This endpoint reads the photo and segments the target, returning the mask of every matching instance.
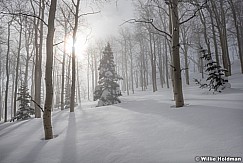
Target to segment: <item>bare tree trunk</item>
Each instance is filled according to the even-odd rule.
[[[2,121],[2,86],[0,82],[0,121]],[[1,77],[1,76],[0,75],[0,77]]]
[[[236,30],[236,34],[238,47],[238,51],[241,64],[241,73],[243,73],[243,47],[241,45],[241,41],[240,36],[241,36],[239,27],[237,17],[237,15],[234,2],[232,1],[234,0],[230,0],[228,1],[231,7],[231,9],[234,21],[234,25]]]
[[[90,65],[90,56],[89,55],[91,54],[87,53],[88,57],[88,58],[87,62],[88,61],[87,65],[88,63],[87,68],[87,85],[88,83],[87,87],[88,91],[88,97],[87,95],[88,98],[88,102],[90,99],[90,84],[89,86],[90,82],[89,75],[89,71],[90,67],[89,69]]]
[[[40,105],[41,105],[41,62],[40,58],[42,58],[38,55],[40,55],[40,47],[38,43],[38,34],[39,28],[38,30],[40,20],[35,18],[35,48],[36,52],[35,67],[35,102]],[[41,113],[39,108],[38,105],[35,104],[35,118],[41,118]],[[39,12],[39,16],[40,18],[41,8],[41,0],[40,0]],[[35,15],[35,10],[33,7],[34,13]]]
[[[166,38],[164,43],[165,45],[165,66],[166,78],[167,88],[171,87],[169,85],[169,74],[168,61],[168,56],[167,52],[168,54],[167,44],[167,40],[166,39],[168,38]]]
[[[171,11],[172,19],[172,50],[173,60],[174,78],[174,93],[176,105],[176,107],[182,107],[184,106],[184,102],[182,88],[181,69],[180,64],[179,41],[179,26],[178,7],[178,0],[172,0],[171,7],[172,13]]]
[[[70,84],[70,80],[71,76],[70,78],[71,74],[71,57],[69,57],[68,60],[68,65],[67,76],[66,81],[67,79],[66,84],[66,88],[65,99],[65,103],[66,105],[70,105],[70,97],[71,91],[70,87],[71,89]]]
[[[212,5],[213,12],[214,12],[217,25],[216,27],[218,28],[220,40],[222,53],[223,65],[223,67],[227,70],[225,74],[226,76],[230,76],[231,74],[231,67],[229,55],[228,48],[227,37],[226,28],[225,15],[223,7],[223,3],[222,1],[218,1],[220,2],[220,7],[219,7],[221,12],[219,13],[217,9],[217,7],[214,1],[210,1]]]
[[[14,106],[13,108],[14,101],[14,97],[15,93],[14,94],[15,82],[15,75],[14,71],[15,67],[15,65],[14,63],[12,67],[11,65],[11,68],[13,72],[11,72],[12,76],[12,84],[11,88],[12,86],[11,97],[12,95],[11,100],[11,106],[10,104],[11,111],[10,116],[11,114],[11,120],[13,117],[13,110]]]
[[[203,29],[204,39],[207,46],[207,51],[210,56],[211,56],[211,51],[210,44],[207,33],[208,33],[207,30],[206,24],[206,20],[204,15],[202,11],[199,12],[201,22],[203,26]]]
[[[20,22],[20,26],[19,37],[17,57],[16,63],[16,67],[15,71],[16,70],[15,74],[16,74],[15,78],[15,82],[14,95],[14,111],[13,109],[14,115],[13,113],[14,117],[16,116],[17,100],[18,81],[19,73],[18,75],[19,71],[19,67],[20,53],[21,49],[22,35],[22,28],[23,30],[22,22]]]
[[[125,91],[126,89],[126,81],[125,70],[124,66],[125,68],[125,58],[124,60],[125,56],[125,51],[126,50],[122,51],[122,74],[123,78],[122,87],[122,91]]]
[[[2,109],[3,111],[2,104],[2,80],[0,80],[0,122],[2,119]],[[2,79],[2,62],[0,59],[0,79]],[[1,52],[1,48],[0,46],[0,50]]]
[[[135,78],[136,88],[140,87],[139,86],[139,70],[136,70],[135,73]]]
[[[185,62],[185,66],[184,64],[185,68],[185,72],[186,80],[186,84],[189,85],[190,84],[189,80],[190,82],[189,77],[189,71],[188,58],[188,46],[186,46],[184,47],[185,53],[184,52]]]
[[[70,112],[74,112],[74,106],[75,100],[74,102],[75,96],[75,87],[76,75],[75,66],[76,60],[75,62],[76,53],[75,55],[76,51],[75,51],[76,35],[78,26],[79,10],[80,0],[77,0],[77,4],[76,5],[74,4],[76,10],[75,13],[75,22],[73,32],[73,39],[72,56],[72,78],[71,93],[70,108]]]
[[[94,60],[95,74],[95,88],[97,86],[98,82],[98,73],[97,62],[97,58],[95,54]]]
[[[148,53],[145,53],[145,72],[146,76],[145,74],[146,86],[146,90],[147,88],[147,87],[149,84],[149,77],[148,73],[149,75],[148,69],[149,71],[148,64]]]
[[[163,88],[164,81],[163,77],[164,79],[163,68],[163,63],[164,61],[162,55],[162,44],[160,39],[159,38],[158,47],[158,67],[159,71],[160,79],[161,88]]]
[[[173,93],[174,94],[173,99],[174,100],[176,99],[175,94],[174,90],[175,91],[174,85],[175,86],[174,72],[174,68],[173,67],[174,63],[173,63],[174,61],[172,52],[173,50],[172,43],[168,43],[169,47],[170,57],[171,58],[170,69],[171,81]],[[173,23],[172,20],[173,22],[172,18],[173,20],[172,16],[173,18],[172,13],[173,15],[172,11],[173,13],[172,6],[173,8],[172,4],[170,4],[169,9],[169,30],[171,35],[173,35]],[[170,2],[173,3],[173,2],[174,1]],[[178,1],[177,4],[178,6]]]
[[[60,102],[60,85],[59,74],[58,76],[59,72],[58,70],[59,68],[56,60],[54,57],[54,70],[53,68],[54,72],[53,70],[54,82],[53,82],[55,93],[55,104],[53,101],[55,107],[56,105],[59,110]],[[56,56],[56,48],[55,51],[54,56]],[[53,106],[52,110],[53,112],[53,108],[54,108]]]
[[[32,72],[31,83],[31,97],[33,98],[35,94],[35,84],[34,80],[35,76],[34,78],[35,70],[35,65],[33,60],[32,68]],[[31,107],[33,107],[34,109],[35,105],[34,102],[31,102]],[[32,59],[34,60],[34,58]]]
[[[225,48],[225,61],[227,66],[227,70],[229,70],[224,74],[227,76],[231,76],[231,64],[229,54],[228,44],[227,33],[226,24],[226,20],[225,16],[226,16],[223,6],[223,1],[220,1],[221,13],[222,17],[223,31],[222,29],[223,35],[223,44]]]
[[[5,97],[5,111],[4,118],[4,122],[7,122],[8,106],[8,95],[9,79],[9,61],[10,45],[10,27],[12,22],[10,22],[12,21],[8,22],[8,32],[7,43],[7,47],[6,62],[6,82]]]
[[[26,55],[25,68],[24,81],[24,85],[28,87],[28,82],[29,66],[29,62],[33,54],[33,50],[30,54],[30,45],[32,40],[34,29],[31,31],[32,32],[28,34],[29,31],[27,29],[25,32],[25,45]],[[27,18],[25,21],[26,25],[25,23],[25,28],[27,28]]]
[[[52,74],[53,60],[53,40],[55,27],[54,24],[55,17],[56,7],[57,0],[51,0],[51,2],[48,20],[48,30],[46,42],[46,55],[47,53],[46,62],[46,72],[45,76],[46,82],[46,94],[45,105],[44,109],[43,120],[45,135],[45,139],[51,139],[53,138],[53,134],[51,120],[51,112],[53,96]]]
[[[142,88],[142,91],[146,90],[144,88],[144,75],[143,77],[144,73],[144,56],[143,58],[144,55],[142,41],[139,41],[140,47],[140,84]]]
[[[129,86],[128,73],[127,57],[127,43],[125,38],[125,54],[124,52],[125,56],[125,59],[124,57],[125,61],[125,68],[126,82],[126,87],[127,95],[129,95]]]
[[[94,94],[95,86],[95,85],[94,81],[95,83],[94,78],[94,60],[95,56],[94,58],[94,53],[92,50],[91,55],[91,77],[92,83],[91,81],[92,87],[92,94]]]
[[[77,88],[78,101],[81,106],[81,99],[80,86],[79,72],[79,62],[77,62],[77,82],[78,90]]]
[[[215,30],[215,26],[213,18],[212,12],[209,6],[208,9],[208,10],[210,14],[210,18],[212,26],[213,39],[214,45],[215,57],[218,67],[220,65],[219,56],[218,47]]]
[[[61,110],[64,110],[64,94],[65,78],[65,70],[66,54],[66,45],[67,39],[66,41],[67,37],[67,21],[65,18],[64,23],[64,50],[63,54],[62,67],[62,77],[61,92]]]
[[[185,72],[186,84],[189,85],[189,73],[188,58],[188,45],[189,47],[188,42],[187,34],[189,30],[189,27],[185,27],[185,26],[182,28],[181,29],[182,33],[181,31],[182,36],[183,48],[184,57],[185,61],[184,66]]]
[[[130,68],[131,82],[131,86],[132,92],[134,95],[134,84],[133,69],[133,60],[132,51],[132,47],[131,38],[129,38],[129,44],[130,58]]]
[[[154,48],[153,52],[154,51],[153,55],[154,55],[153,63],[154,71],[153,70],[154,75],[152,76],[154,76],[154,80],[152,81],[154,81],[155,91],[157,91],[157,78],[156,63],[156,59],[157,61],[156,57],[157,59],[156,54],[156,45],[155,34],[153,34],[153,50]]]
[[[149,43],[150,47],[150,57],[152,72],[152,80],[153,92],[157,91],[156,76],[156,63],[155,59],[156,61],[155,54],[155,48],[153,47],[153,43],[151,42],[155,39],[151,37],[153,36],[152,35],[150,31],[149,32],[149,41],[150,45]]]

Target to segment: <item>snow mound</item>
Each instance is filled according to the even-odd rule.
[[[66,110],[53,112],[53,122],[54,134],[58,136],[51,140],[43,140],[43,134],[42,119],[34,119],[11,123],[0,124],[0,163],[77,163],[155,163],[160,162],[171,163],[193,163],[196,156],[228,156],[243,157],[243,151],[243,88],[242,75],[233,76],[229,79],[233,87],[220,94],[202,94],[202,90],[194,86],[186,87],[184,91],[185,101],[188,105],[179,109],[173,109],[172,92],[170,89],[164,89],[155,93],[141,91],[131,96],[125,96],[121,97],[122,103],[110,106],[106,106],[98,108],[94,107],[97,102],[91,102],[82,104],[82,106],[77,107],[74,113],[70,113]]]

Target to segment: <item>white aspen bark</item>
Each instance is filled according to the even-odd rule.
[[[14,106],[13,108],[14,101],[15,91],[14,93],[15,87],[15,73],[14,72],[10,73],[12,74],[12,87],[11,85],[12,88],[11,97],[12,95],[11,100],[11,107],[10,105],[11,109],[11,113],[10,111],[11,119],[12,119],[14,115],[13,116],[14,108],[13,110]],[[14,71],[15,67],[15,64],[12,65],[14,66],[11,66],[12,71]],[[16,94],[17,96],[17,91]]]
[[[95,86],[95,85],[94,81],[95,83],[94,78],[94,53],[95,52],[91,51],[91,78],[92,82],[91,80],[92,88],[92,94],[94,94]]]
[[[218,66],[220,65],[219,56],[218,47],[216,35],[214,20],[213,18],[212,11],[209,6],[208,9],[210,15],[210,19],[212,26],[213,41],[214,45],[215,58]]]
[[[201,22],[203,26],[203,28],[204,40],[207,46],[207,52],[211,57],[211,51],[210,44],[207,33],[209,33],[207,31],[206,20],[204,15],[202,11],[200,11],[199,14]]]
[[[70,97],[71,91],[70,87],[71,89],[70,84],[70,80],[71,76],[70,78],[71,74],[71,57],[69,57],[68,60],[68,68],[67,72],[68,70],[67,75],[66,81],[67,79],[66,84],[67,82],[66,86],[66,90],[65,99],[65,101],[66,99],[65,104],[70,105]]]
[[[133,56],[132,51],[132,47],[131,38],[129,38],[129,44],[130,58],[130,69],[131,83],[131,87],[133,95],[134,93],[134,78],[133,75],[134,77],[133,70],[133,58],[132,54]]]
[[[156,87],[155,82],[156,78],[155,73],[156,75],[155,70],[156,72],[154,65],[154,59],[155,61],[154,56],[155,51],[154,53],[153,51],[152,38],[151,34],[152,35],[150,31],[149,32],[149,38],[150,52],[150,58],[152,71],[152,75],[151,80],[152,80],[153,92],[157,91],[156,90]]]
[[[76,69],[75,63],[76,63],[75,59],[76,61],[76,56],[75,52],[76,53],[75,49],[76,37],[78,26],[79,10],[80,0],[77,0],[77,4],[75,5],[74,3],[76,11],[75,12],[75,20],[74,20],[75,22],[73,32],[73,39],[72,56],[72,80],[71,91],[70,108],[70,112],[74,112],[75,98],[75,90],[76,72],[75,67]]]
[[[142,89],[143,92],[144,90],[144,75],[143,77],[144,73],[143,74],[144,71],[144,64],[143,66],[144,61],[143,52],[144,54],[143,50],[142,45],[143,47],[142,42],[143,41],[139,41],[140,47],[140,85]]]
[[[154,72],[153,79],[155,91],[157,91],[157,79],[156,64],[156,57],[157,59],[156,54],[156,46],[155,35],[154,33],[152,39],[153,37],[153,50],[154,48],[153,53],[154,57],[153,58],[153,74]]]
[[[178,7],[178,0],[172,0],[171,5],[170,3],[171,7],[172,13],[171,11],[172,21],[172,47],[173,65],[174,83],[174,95],[175,99],[176,107],[182,107],[184,106],[184,102],[182,88],[181,70],[180,63],[180,57],[179,50],[180,46],[179,41],[179,26]]]
[[[79,63],[77,60],[77,92],[78,98],[77,96],[78,100],[78,102],[81,106],[81,99],[80,86],[79,72]]]
[[[17,89],[18,85],[19,69],[20,52],[21,51],[22,33],[23,29],[22,22],[20,22],[20,26],[19,37],[17,57],[16,63],[15,74],[16,74],[15,76],[15,80],[14,95],[14,105],[13,114],[14,118],[16,116],[17,108],[17,95],[18,87]]]
[[[164,71],[163,67],[163,64],[164,60],[162,56],[162,44],[160,39],[159,38],[158,47],[158,62],[159,60],[158,67],[159,71],[160,79],[161,88],[165,87],[163,86],[164,82],[164,76],[163,69]]]
[[[52,72],[53,66],[53,44],[54,32],[55,28],[54,24],[56,9],[57,0],[51,0],[51,2],[48,20],[48,30],[46,42],[46,55],[47,53],[46,60],[46,69],[45,74],[46,88],[46,92],[43,118],[44,129],[45,135],[45,139],[52,139],[53,137],[52,125],[51,116],[51,112],[53,96]]]
[[[4,118],[4,122],[7,122],[8,106],[7,103],[8,105],[8,95],[9,79],[9,61],[10,45],[10,30],[11,22],[12,21],[8,22],[8,32],[7,43],[7,47],[6,62],[6,82],[5,97],[5,111]]]
[[[61,87],[61,110],[64,110],[64,95],[65,79],[65,70],[66,54],[66,46],[67,42],[66,44],[67,40],[67,21],[65,18],[64,23],[64,50],[63,54],[62,67],[62,77],[61,82],[62,80]]]
[[[225,15],[222,2],[220,0],[220,7],[219,7],[221,12],[220,14],[214,1],[210,1],[212,5],[212,9],[214,13],[217,26],[216,26],[219,32],[220,43],[221,45],[222,54],[223,66],[227,71],[225,74],[226,76],[230,76],[231,74],[231,68],[229,56],[228,52],[228,48],[226,32]]]
[[[165,66],[166,80],[167,88],[171,87],[169,85],[169,74],[168,61],[168,56],[167,52],[168,54],[167,43],[166,39],[167,39],[166,37],[165,41],[164,45],[165,43]]]
[[[95,75],[95,88],[97,86],[98,82],[98,73],[97,62],[97,58],[95,54],[94,61]]]
[[[124,52],[125,56],[125,59],[124,57],[125,61],[125,68],[126,82],[126,87],[127,95],[129,95],[129,86],[128,73],[127,59],[127,43],[125,38],[125,54]]]
[[[2,109],[3,111],[2,104],[2,62],[0,59],[0,80],[1,78],[0,83],[0,122],[2,119]]]
[[[234,21],[234,25],[236,30],[236,34],[238,47],[238,51],[241,64],[241,73],[243,73],[243,47],[241,45],[241,40],[240,36],[241,36],[238,22],[237,18],[237,14],[235,9],[235,5],[233,1],[234,0],[229,0],[229,4],[230,4],[233,17]]]
[[[88,91],[87,89],[88,93],[88,96],[87,97],[89,102],[90,98],[90,84],[89,75],[89,71],[90,67],[89,69],[90,65],[90,61],[89,57],[90,59],[90,55],[91,54],[87,53],[88,57],[87,62],[88,66],[87,64],[87,87]]]

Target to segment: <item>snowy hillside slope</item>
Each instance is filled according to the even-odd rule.
[[[43,140],[44,133],[43,132],[42,119],[32,119],[28,121],[0,124],[0,163],[190,163],[195,162],[195,156],[230,156],[243,157],[243,75],[236,73],[229,79],[233,87],[224,92],[216,95],[200,89],[196,86],[188,86],[184,88],[184,94],[186,106],[178,109],[173,107],[174,103],[171,99],[173,92],[169,89],[163,89],[155,93],[138,91],[134,95],[121,97],[122,103],[117,105],[95,108],[96,102],[85,103],[75,109],[75,113],[69,113],[67,110],[63,111],[55,111],[53,114],[53,126],[56,137],[52,140]]]

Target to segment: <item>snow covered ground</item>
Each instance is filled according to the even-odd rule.
[[[11,123],[0,123],[0,163],[186,163],[195,162],[195,156],[232,156],[243,157],[243,75],[239,74],[234,74],[230,79],[233,88],[216,95],[200,89],[196,86],[188,86],[184,88],[184,94],[186,106],[178,109],[173,107],[174,103],[171,99],[172,93],[170,89],[163,89],[155,93],[138,91],[134,95],[121,97],[122,103],[117,105],[104,107],[96,108],[94,102],[85,103],[75,109],[75,113],[69,113],[68,110],[62,111],[55,111],[53,114],[53,125],[55,138],[51,140],[43,140],[43,134],[42,119],[34,119]]]

